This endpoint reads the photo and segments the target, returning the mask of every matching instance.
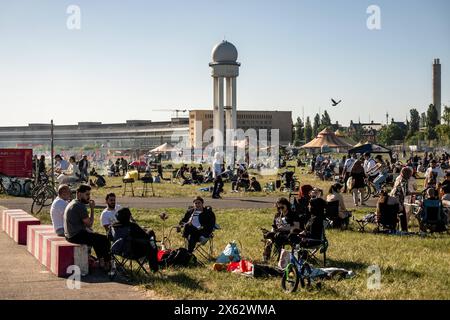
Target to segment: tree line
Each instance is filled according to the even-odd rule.
[[[390,124],[385,125],[377,132],[376,137],[377,142],[387,145],[391,145],[398,141],[403,141],[411,145],[418,145],[420,140],[440,145],[450,145],[450,107],[445,106],[439,123],[437,110],[433,104],[430,104],[426,112],[420,114],[418,110],[414,108],[410,109],[409,114],[409,120],[407,120],[406,125],[400,125],[392,120]],[[308,142],[315,138],[319,132],[325,128],[329,128],[334,131],[340,128],[338,124],[333,124],[327,110],[320,116],[318,113],[314,116],[312,124],[309,115],[304,122],[299,116],[293,126],[293,142],[294,146],[299,146],[306,142]],[[361,141],[363,138],[363,129],[355,125],[356,130],[349,135],[354,141]]]

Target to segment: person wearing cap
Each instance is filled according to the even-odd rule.
[[[437,162],[434,158],[430,163],[430,167],[426,170],[425,175],[424,184],[424,188],[428,188],[432,187],[433,188],[437,188],[440,182],[440,180],[444,177],[444,173],[442,169],[438,166],[437,167]]]
[[[147,257],[151,271],[156,272],[159,270],[157,255],[158,249],[156,243],[156,236],[153,230],[147,230],[138,225],[133,219],[129,208],[122,208],[117,211],[116,220],[108,230],[108,239],[112,241],[111,253],[116,254],[121,256],[142,258],[140,257]]]
[[[61,184],[58,188],[58,195],[52,203],[50,210],[50,214],[52,223],[55,233],[59,236],[64,237],[64,212],[71,199],[71,192],[69,186],[65,184]]]
[[[194,251],[195,247],[198,242],[205,243],[211,235],[215,227],[216,223],[216,218],[212,208],[208,206],[204,206],[204,199],[198,196],[193,201],[194,207],[190,207],[187,211],[184,216],[180,221],[176,231],[180,232],[183,227],[183,237],[187,239],[188,245],[188,251],[192,253]]]

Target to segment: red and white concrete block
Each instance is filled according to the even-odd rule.
[[[89,273],[88,254],[88,247],[85,245],[80,245],[72,244],[68,242],[56,241],[51,241],[50,254],[50,271],[59,277],[64,277],[69,275],[67,271],[68,267],[72,265],[77,265],[80,269],[81,275],[86,275]]]
[[[28,229],[28,238],[27,249],[32,254],[45,266],[53,273],[59,277],[64,277],[68,275],[67,268],[72,265],[77,265],[80,269],[81,275],[87,275],[89,271],[88,258],[88,247],[84,245],[79,245],[70,243],[63,237],[58,237],[54,231],[53,226],[49,225],[42,225],[38,226],[30,226]]]
[[[52,225],[38,225],[34,226],[29,226],[27,230],[27,249],[33,256],[35,252],[35,246],[37,242],[36,237],[36,233],[39,232],[45,231],[50,232],[54,231],[54,230]]]
[[[27,244],[27,227],[30,225],[39,225],[40,223],[39,219],[36,218],[22,210],[11,210],[7,209],[2,211],[2,229],[17,243],[23,245]]]

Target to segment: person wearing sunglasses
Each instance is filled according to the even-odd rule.
[[[300,233],[300,225],[299,216],[291,208],[291,204],[288,199],[284,198],[279,198],[276,203],[276,207],[277,211],[274,217],[272,226],[272,230],[265,232],[264,237],[267,241],[264,250],[263,256],[265,261],[269,260],[272,250],[273,243],[275,247],[277,253],[279,253],[283,247],[285,245],[290,243],[290,239],[294,233]]]

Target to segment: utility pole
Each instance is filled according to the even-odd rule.
[[[51,122],[51,175],[52,187],[55,188],[54,173],[54,124],[52,119]]]

